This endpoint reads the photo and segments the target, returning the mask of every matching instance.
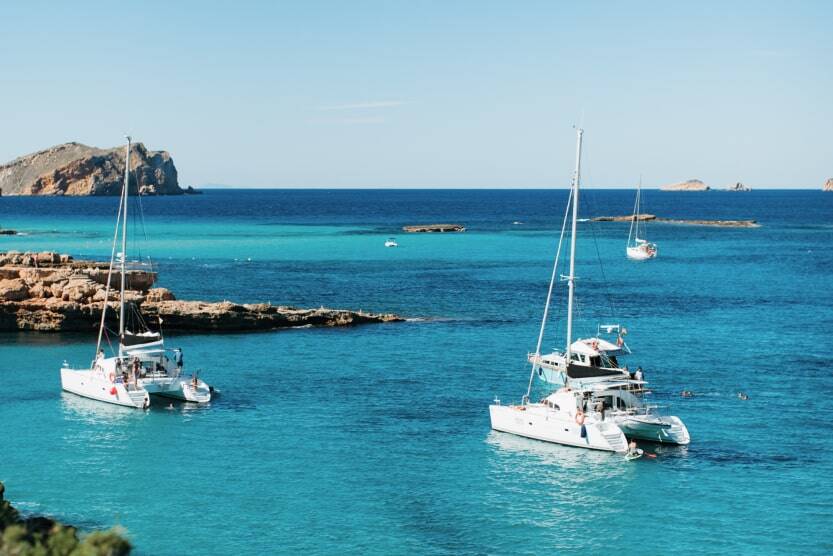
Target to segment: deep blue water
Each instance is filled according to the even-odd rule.
[[[528,375],[524,354],[533,350],[567,191],[404,191],[214,190],[197,197],[143,198],[144,227],[137,217],[130,250],[152,257],[159,265],[161,283],[180,297],[393,311],[420,321],[346,329],[307,329],[236,335],[168,335],[170,344],[184,347],[187,362],[224,393],[208,406],[131,412],[60,393],[58,369],[65,359],[79,364],[89,360],[95,339],[90,335],[0,334],[0,474],[9,498],[27,511],[45,513],[88,528],[124,525],[140,554],[362,553],[371,554],[640,553],[830,553],[833,549],[833,367],[828,349],[833,332],[833,194],[811,191],[672,193],[645,191],[644,211],[674,218],[757,219],[761,229],[731,229],[653,224],[647,234],[661,246],[658,260],[633,263],[624,258],[627,223],[579,224],[579,335],[592,334],[598,321],[622,322],[630,329],[631,364],[644,366],[657,398],[687,423],[693,439],[689,448],[655,448],[658,458],[627,463],[617,456],[550,445],[490,431],[487,406],[496,394],[506,402],[521,398]],[[0,250],[59,250],[80,257],[108,257],[116,199],[0,197],[0,224],[28,235],[0,237]],[[634,191],[590,190],[582,192],[582,216],[630,213]],[[460,222],[469,228],[464,234],[405,235],[401,225],[426,222]],[[558,291],[547,347],[563,344],[563,291]],[[383,241],[397,235],[399,249],[384,249]],[[683,388],[698,393],[692,400],[678,397]]]

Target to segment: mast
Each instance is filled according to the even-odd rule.
[[[122,223],[122,247],[120,272],[121,276],[120,287],[120,306],[119,329],[119,356],[122,356],[125,327],[125,294],[126,252],[127,212],[127,205],[129,189],[129,178],[130,158],[131,136],[126,136],[127,141],[126,150],[126,158],[122,212],[123,216]]]
[[[123,188],[120,195],[119,206],[112,244],[110,263],[109,263],[105,293],[99,330],[96,351],[96,358],[101,348],[109,297],[113,270],[116,252],[116,247],[118,240],[119,227],[122,216],[123,200],[125,192]]]
[[[581,153],[583,133],[583,129],[576,128],[577,137],[576,160],[574,175],[573,177],[571,242],[570,249],[570,262],[569,275],[567,276],[568,286],[567,336],[567,341],[565,361],[565,372],[568,368],[571,360],[571,352],[573,320],[574,292],[575,288],[575,261],[579,197]]]
[[[639,205],[641,185],[641,174],[640,179],[638,184],[637,193],[634,205],[634,210],[629,231],[628,241],[627,246],[630,247],[631,245],[631,240],[634,234],[634,229],[636,226],[636,237],[638,238],[639,234],[637,220],[640,207]]]

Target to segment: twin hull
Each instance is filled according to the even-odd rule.
[[[147,408],[150,402],[148,392],[142,389],[127,390],[126,385],[120,382],[116,383],[112,382],[100,372],[61,368],[61,378],[62,390],[92,399],[117,405],[139,408]]]
[[[490,405],[491,427],[496,430],[543,441],[585,448],[622,453],[627,451],[627,441],[621,429],[614,423],[607,421],[585,421],[586,438],[581,438],[581,426],[568,416],[543,406],[534,404],[526,406],[514,406]]]

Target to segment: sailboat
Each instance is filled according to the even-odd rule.
[[[640,178],[635,201],[633,217],[632,218],[626,250],[628,258],[636,260],[648,260],[656,257],[658,252],[657,244],[646,241],[646,226],[640,217],[641,199],[641,178]]]
[[[588,411],[585,393],[580,389],[573,388],[568,380],[559,388],[537,402],[530,401],[533,380],[536,372],[560,256],[567,220],[567,213],[565,213],[558,250],[556,255],[534,361],[530,374],[528,388],[520,404],[502,405],[497,397],[489,409],[492,429],[542,441],[611,452],[626,453],[628,448],[626,438],[621,428],[611,420],[606,420],[596,412]],[[576,160],[570,196],[567,206],[568,212],[572,206],[572,215],[569,272],[564,278],[568,284],[567,335],[563,361],[571,361],[579,355],[574,352],[572,337],[573,331],[573,314],[575,279],[575,263],[583,129],[577,128]],[[565,372],[575,365],[564,365]]]
[[[137,318],[143,330],[127,328],[128,310],[125,297],[127,269],[127,225],[131,138],[127,136],[125,176],[120,198],[96,348],[96,355],[88,368],[74,368],[65,362],[60,371],[62,390],[85,397],[112,404],[145,409],[149,407],[151,394],[193,402],[202,403],[210,401],[213,389],[196,375],[186,376],[183,372],[182,351],[165,349],[161,331],[152,331]],[[106,319],[112,282],[117,262],[119,277],[119,341],[117,353],[109,358],[105,356],[102,345],[106,328]],[[121,252],[116,251],[121,231]]]

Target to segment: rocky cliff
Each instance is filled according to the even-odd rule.
[[[696,179],[692,179],[686,181],[667,185],[660,187],[660,191],[707,191],[710,189],[703,181]]]
[[[119,195],[124,178],[125,148],[100,149],[73,142],[60,145],[18,158],[0,167],[0,192],[4,195],[64,195],[77,196],[100,195]],[[132,194],[155,195],[175,195],[185,193],[178,185],[177,172],[170,154],[164,151],[150,151],[141,143],[134,143],[131,149],[130,190]]]
[[[69,256],[52,252],[36,253],[10,252],[0,254],[0,331],[30,330],[47,331],[93,331],[97,328],[106,294],[107,263],[74,260]],[[125,277],[128,288],[126,299],[141,312],[147,322],[156,323],[161,319],[166,330],[209,331],[247,331],[276,329],[303,326],[343,326],[404,320],[394,314],[378,314],[325,308],[303,309],[267,304],[240,304],[229,302],[210,303],[198,301],[180,301],[166,288],[152,288],[157,274],[146,270],[129,270]],[[108,312],[110,328],[116,328],[118,292],[111,290],[108,301],[113,310]],[[111,285],[115,287],[120,281],[120,275],[116,272],[111,278]]]
[[[833,191],[833,178],[829,178],[826,182],[823,187],[823,191]]]

